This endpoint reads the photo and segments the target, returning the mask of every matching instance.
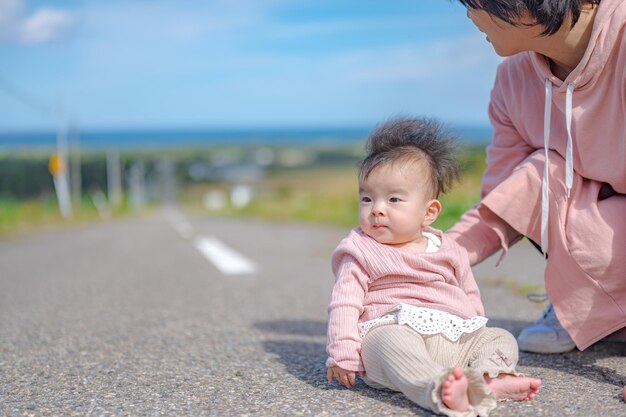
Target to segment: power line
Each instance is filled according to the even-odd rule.
[[[32,108],[36,109],[45,114],[54,113],[54,107],[37,98],[19,87],[15,84],[0,75],[0,90],[16,100]]]

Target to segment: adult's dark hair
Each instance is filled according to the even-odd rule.
[[[377,127],[369,136],[366,147],[367,155],[360,165],[359,180],[365,180],[375,168],[389,163],[400,162],[413,162],[425,160],[430,168],[430,175],[429,182],[436,198],[441,193],[445,193],[459,176],[459,165],[456,157],[457,141],[455,137],[447,132],[437,120],[429,118],[394,118]]]
[[[469,8],[482,10],[510,24],[519,25],[519,20],[526,11],[534,19],[536,24],[543,26],[546,29],[541,33],[546,36],[556,33],[562,26],[567,16],[571,16],[572,20],[572,28],[576,23],[580,16],[583,5],[587,4],[598,5],[601,0],[459,0],[461,4]]]

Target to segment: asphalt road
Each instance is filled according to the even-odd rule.
[[[305,415],[328,416],[431,416],[397,393],[372,390],[361,382],[352,391],[324,381],[326,308],[333,280],[329,264],[330,253],[347,230],[322,226],[219,219],[189,219],[169,212],[154,216],[30,233],[0,239],[0,416],[180,416],[282,416]],[[531,402],[501,402],[492,416],[626,416],[621,388],[626,382],[626,344],[600,343],[587,351],[558,355],[522,354],[520,370],[545,381],[539,396]],[[521,294],[530,285],[540,285],[541,259],[528,245],[512,251],[501,269],[492,269],[493,259],[475,269],[491,325],[504,327],[516,333],[542,312]],[[240,254],[248,264],[247,273],[228,273],[219,262],[231,260],[233,254],[221,251],[211,262],[198,246],[200,239],[215,239]]]

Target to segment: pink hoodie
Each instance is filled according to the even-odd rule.
[[[524,235],[540,243],[549,256],[545,277],[546,287],[558,317],[580,349],[584,349],[601,338],[626,326],[626,195],[617,195],[598,202],[598,194],[603,182],[610,184],[617,193],[626,194],[626,2],[621,0],[602,0],[597,12],[589,45],[581,61],[563,82],[552,75],[546,57],[528,51],[507,59],[500,65],[492,92],[489,114],[494,130],[493,142],[487,149],[487,168],[483,177],[481,203],[468,212],[448,233],[468,250],[471,258],[476,264],[501,247],[505,249]]]

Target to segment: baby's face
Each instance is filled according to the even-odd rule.
[[[427,214],[428,209],[434,198],[428,185],[428,170],[425,163],[418,162],[407,164],[396,163],[383,165],[374,169],[366,179],[359,183],[359,225],[364,232],[382,244],[402,245],[414,242],[419,242],[422,238],[422,229],[433,221]]]

